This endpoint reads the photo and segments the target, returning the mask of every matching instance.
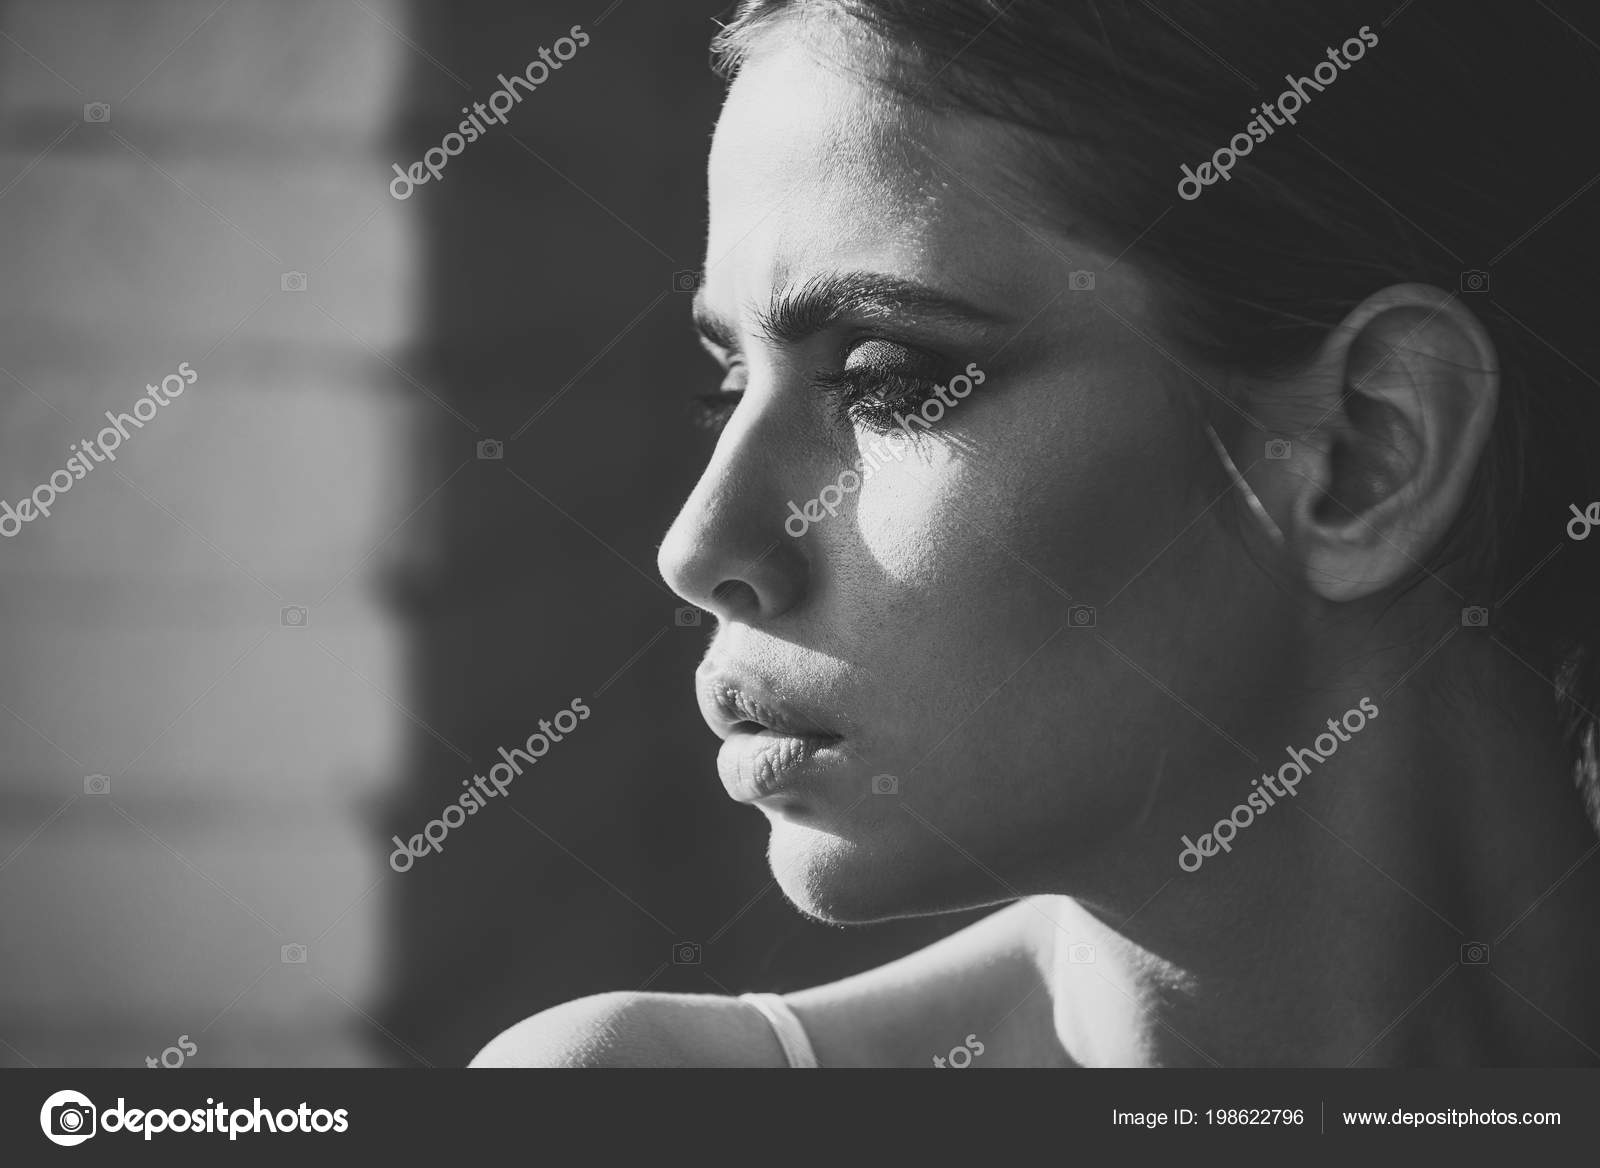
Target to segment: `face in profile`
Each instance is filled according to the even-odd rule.
[[[724,376],[717,407],[725,417],[713,454],[661,547],[660,570],[680,595],[717,615],[718,631],[698,675],[702,710],[724,741],[717,769],[731,796],[761,809],[771,826],[770,863],[781,888],[801,909],[828,920],[857,921],[983,905],[1043,891],[1091,896],[1130,871],[1168,870],[1189,772],[1250,769],[1228,740],[1274,714],[1272,679],[1295,645],[1278,596],[1203,507],[1225,486],[1187,399],[1197,390],[1168,359],[1152,286],[1132,262],[1092,248],[1070,230],[1074,210],[1028,188],[1018,156],[1026,146],[975,116],[927,113],[873,84],[871,56],[856,43],[789,31],[765,37],[742,65],[717,126],[709,164],[709,235],[696,317]],[[1182,695],[1203,695],[1204,717],[1187,708]]]

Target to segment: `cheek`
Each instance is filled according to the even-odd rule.
[[[1166,674],[1191,622],[1180,610],[1203,578],[1188,540],[1162,551],[1205,504],[1190,499],[1183,434],[1170,412],[1136,410],[1126,394],[1118,411],[1070,397],[1057,385],[1035,387],[984,418],[940,437],[926,436],[915,446],[899,441],[898,454],[862,482],[847,548],[838,548],[838,590],[833,607],[861,656],[895,681],[894,698],[922,729],[968,714],[981,696],[1001,687],[1026,662],[1026,674],[984,718],[1041,719],[1070,691],[1079,703],[1102,704],[1107,690],[1123,682],[1149,690],[1149,684],[1098,642],[1097,633],[1134,655],[1141,667]],[[1080,604],[1096,609],[1096,626],[1060,631]]]
[[[930,437],[895,447],[901,458],[889,461],[863,482],[840,572],[839,608],[852,642],[882,677],[895,679],[887,702],[900,704],[920,734],[968,715],[978,695],[992,691],[1060,625],[1078,593],[1071,550],[1056,546],[1064,513],[1073,510],[1074,483],[1055,460],[1032,464],[988,456],[970,446]],[[1096,523],[1091,513],[1078,518],[1087,526]]]
[[[856,521],[861,553],[870,560],[877,576],[897,594],[927,594],[938,587],[959,588],[970,586],[971,549],[967,545],[973,536],[959,518],[970,504],[962,502],[978,484],[972,468],[951,448],[924,438],[919,446],[900,438],[876,439],[879,465],[862,483]]]
[[[1094,418],[1056,402],[1053,418],[1019,408],[994,415],[1001,425],[974,426],[945,437],[924,436],[915,446],[903,439],[877,440],[895,454],[862,482],[856,512],[857,553],[878,583],[887,586],[898,607],[956,599],[965,605],[962,621],[982,621],[979,606],[1009,609],[1030,624],[1057,620],[1061,608],[1074,603],[1102,604],[1147,562],[1154,532],[1175,533],[1188,517],[1178,434],[1157,429],[1148,417]]]

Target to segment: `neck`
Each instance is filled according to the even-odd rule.
[[[1286,799],[1192,873],[1181,871],[1162,842],[1164,876],[1130,894],[1061,899],[1053,968],[1057,1034],[1067,1055],[1082,1065],[1596,1065],[1600,1054],[1600,845],[1570,779],[1570,764],[1542,692],[1531,686],[1492,704],[1510,725],[1463,725],[1464,702],[1451,702],[1429,687],[1409,684],[1381,701],[1383,714]]]

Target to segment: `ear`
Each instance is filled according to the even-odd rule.
[[[1480,321],[1453,296],[1426,284],[1392,285],[1364,301],[1330,334],[1310,366],[1277,387],[1262,404],[1264,416],[1278,416],[1291,437],[1288,457],[1262,459],[1255,477],[1263,506],[1278,524],[1311,590],[1328,600],[1348,601],[1379,592],[1417,572],[1444,536],[1462,506],[1495,416],[1499,391],[1498,357]]]

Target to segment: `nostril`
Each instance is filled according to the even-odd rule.
[[[713,612],[746,617],[761,611],[761,599],[756,589],[746,582],[737,578],[729,578],[712,588],[711,597]]]

